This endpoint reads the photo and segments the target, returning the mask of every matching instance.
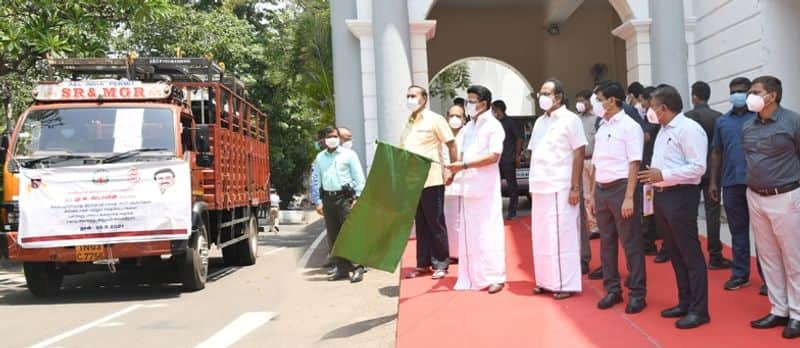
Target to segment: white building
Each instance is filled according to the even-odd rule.
[[[606,67],[605,78],[627,83],[638,81],[645,85],[668,83],[677,87],[689,108],[689,85],[698,79],[708,82],[712,89],[710,105],[720,111],[728,110],[728,82],[736,76],[755,77],[768,74],[781,78],[784,90],[783,106],[799,110],[800,71],[794,64],[800,56],[800,42],[793,36],[800,31],[800,1],[796,0],[330,0],[332,26],[337,124],[351,128],[357,141],[354,147],[364,161],[373,157],[376,139],[396,144],[408,115],[405,106],[406,88],[413,83],[426,87],[434,75],[451,64],[469,57],[486,57],[503,63],[520,74],[535,91],[547,77],[556,77],[563,81],[570,97],[580,90],[591,87],[594,80],[589,70],[598,64]],[[499,98],[514,98],[508,90]],[[473,83],[483,83],[473,77]]]

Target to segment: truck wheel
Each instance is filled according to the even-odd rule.
[[[255,264],[258,252],[258,221],[255,215],[251,215],[250,219],[244,229],[244,233],[249,234],[248,238],[235,245],[234,248],[238,249],[238,253],[240,257],[239,261],[239,265],[243,266],[247,266]]]
[[[207,278],[208,270],[209,248],[207,231],[205,225],[201,222],[196,232],[190,241],[189,246],[184,254],[178,258],[180,265],[180,274],[184,291],[197,291],[205,288]]]
[[[23,265],[24,273],[29,291],[34,295],[38,297],[47,297],[57,295],[60,291],[64,275],[60,270],[56,269],[55,264],[50,262],[25,262]]]

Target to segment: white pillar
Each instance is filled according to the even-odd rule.
[[[368,169],[370,167],[377,146],[375,142],[378,138],[378,120],[375,65],[374,48],[374,44],[371,21],[365,20],[347,20],[347,25],[352,34],[360,40],[360,54],[361,88],[363,111],[363,115],[364,143],[366,159],[365,164]],[[348,78],[356,78],[354,75]]]
[[[414,84],[428,89],[429,81],[428,64],[427,41],[435,36],[436,20],[425,20],[423,21],[414,21],[410,23],[410,43],[412,62],[412,80]]]
[[[637,80],[644,85],[648,86],[653,84],[652,75],[651,62],[650,26],[652,21],[649,19],[632,19],[625,22],[618,27],[612,30],[612,34],[624,40],[626,45],[627,85]]]
[[[366,163],[366,158],[364,120],[364,110],[362,96],[362,80],[354,77],[362,71],[359,40],[350,34],[345,20],[357,18],[356,5],[356,0],[330,0],[331,12],[331,28],[333,63],[336,125],[346,127],[350,129],[354,138],[353,149],[359,156],[361,163]]]
[[[394,0],[390,1],[381,1],[379,6],[373,6],[372,17],[374,38],[378,115],[378,126],[380,140],[393,144],[398,144],[409,114],[405,106],[405,96],[408,86],[412,84],[411,71],[411,56],[409,36],[408,6],[406,0]]]
[[[674,86],[681,94],[685,110],[691,109],[689,90],[687,60],[688,62],[688,49],[686,41],[686,25],[682,1],[649,0],[651,13],[659,14],[653,17],[653,21],[651,25],[651,39],[653,74],[653,79],[656,84],[664,83]]]
[[[687,71],[688,81],[690,84],[697,81],[696,64],[695,32],[697,19],[694,17],[687,17],[685,23],[685,28],[687,47]]]

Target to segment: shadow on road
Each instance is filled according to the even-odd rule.
[[[387,286],[383,287],[378,290],[381,295],[388,297],[398,297],[399,295],[399,285],[394,285],[396,286]]]
[[[395,314],[385,316],[366,320],[365,320],[350,324],[344,326],[331,331],[324,335],[321,340],[325,340],[351,337],[365,332],[377,327],[391,322],[397,319],[397,315]]]

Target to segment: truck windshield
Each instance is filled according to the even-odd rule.
[[[32,111],[27,116],[16,139],[13,155],[17,158],[34,158],[58,155],[71,155],[104,156],[110,154],[122,153],[139,149],[164,149],[158,154],[162,155],[166,152],[175,153],[175,136],[173,111],[165,108],[135,108],[96,107],[92,108],[70,108],[39,110]]]

